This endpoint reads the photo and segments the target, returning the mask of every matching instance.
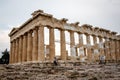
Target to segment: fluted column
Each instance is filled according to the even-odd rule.
[[[40,61],[44,61],[45,59],[44,46],[44,26],[40,25],[39,27],[38,34],[38,60]]]
[[[17,38],[16,41],[16,63],[18,63],[19,51],[19,38]]]
[[[15,55],[14,59],[14,63],[16,63],[17,51],[17,40],[15,38],[15,42],[14,46],[15,50],[14,51]]]
[[[83,47],[83,34],[82,33],[78,33],[79,44],[81,48],[82,45]]]
[[[86,53],[82,53],[84,52],[83,41],[83,34],[82,33],[78,33],[78,37],[79,41],[78,39],[79,43],[79,53],[80,55],[84,55]]]
[[[21,64],[23,61],[23,34],[21,37],[21,50],[20,48],[21,52],[21,56],[20,54],[21,60]]]
[[[60,30],[60,39],[61,51],[61,58],[62,60],[66,60],[67,59],[66,48],[65,35],[65,31],[64,30]]]
[[[113,39],[110,39],[110,44],[109,48],[110,52],[109,50],[110,54],[110,60],[114,60],[115,57],[114,52],[115,51],[114,47],[115,47]]]
[[[49,32],[50,38],[49,36],[50,40],[49,39],[50,43],[49,41],[50,46],[50,60],[53,60],[55,56],[55,43],[54,32],[54,28],[49,28]]]
[[[13,52],[12,59],[12,63],[15,63],[15,40],[13,40],[13,47],[12,54]]]
[[[103,43],[103,39],[100,35],[99,38],[99,45],[100,51],[100,55],[106,55],[104,54]]]
[[[75,59],[76,54],[75,49],[75,42],[74,35],[74,31],[69,31],[70,33],[70,51],[72,60]]]
[[[88,34],[86,34],[87,46],[87,57],[89,62],[91,62],[92,57],[91,50],[90,37],[90,35]]]
[[[114,47],[115,51],[114,56],[114,61],[117,61],[117,40],[115,38],[114,43]]]
[[[119,61],[120,54],[119,53],[119,47],[120,49],[119,44],[119,40],[116,41],[117,49],[117,59],[115,60]]]
[[[110,40],[110,44],[109,49],[111,58],[110,56],[109,60],[115,61],[116,57],[116,51],[115,53],[116,45],[115,40],[111,39]]]
[[[31,29],[28,33],[27,42],[27,61],[32,61],[32,31]]]
[[[13,63],[13,60],[14,56],[13,58],[14,54],[14,41],[12,41],[12,43],[11,48],[12,46],[11,51],[11,63]]]
[[[33,31],[34,35],[33,40],[33,50],[32,57],[32,61],[37,61],[38,59],[38,28],[36,27]]]
[[[13,55],[12,50],[13,46],[13,42],[10,42],[10,59],[9,60],[11,65],[12,61],[12,53]]]
[[[26,62],[27,60],[27,34],[26,32],[23,36],[23,51],[22,58],[23,60],[21,61]]]
[[[119,53],[119,62],[120,60],[120,40],[118,40],[118,45],[119,45],[118,49]]]
[[[95,35],[93,35],[93,41],[94,47],[93,60],[94,62],[98,60],[99,58],[98,53],[95,53],[98,51],[97,40],[97,36]]]
[[[109,61],[109,42],[108,38],[105,38],[105,48],[106,60]]]
[[[22,36],[20,36],[19,39],[19,53],[18,62],[21,63],[22,61]]]
[[[94,34],[93,37],[93,42],[95,46],[97,43],[97,38]]]
[[[71,49],[74,45],[75,47],[75,45],[74,32],[72,31],[70,31],[70,47]]]

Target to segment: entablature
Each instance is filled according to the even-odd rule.
[[[11,38],[11,40],[13,40],[20,36],[21,35],[22,35],[29,31],[30,30],[32,30],[37,26],[43,25],[41,26],[46,27],[50,27],[59,29],[63,29],[65,30],[77,32],[87,34],[98,36],[100,36],[104,38],[105,37],[107,38],[118,39],[116,35],[117,34],[116,32],[112,32],[108,30],[102,28],[96,27],[91,26],[93,25],[85,24],[80,26],[79,23],[80,22],[71,23],[67,23],[68,19],[65,18],[59,19],[54,18],[51,14],[43,13],[45,12],[41,10],[37,10],[36,12],[35,10],[33,14],[32,12],[32,18],[29,19],[23,24],[18,28],[13,28],[9,35]]]

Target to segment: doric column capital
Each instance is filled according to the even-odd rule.
[[[84,34],[81,32],[76,32],[79,34]]]
[[[87,36],[89,36],[91,35],[87,33],[83,33]]]
[[[33,29],[31,29],[26,33],[33,33]]]
[[[99,38],[104,38],[102,36],[98,35]]]
[[[38,28],[43,27],[44,27],[44,26],[40,24],[38,27]]]
[[[64,29],[60,28],[57,30],[62,31],[67,31]]]
[[[70,30],[67,31],[70,33],[74,33],[74,31]]]

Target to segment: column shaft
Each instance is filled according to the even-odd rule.
[[[93,37],[93,42],[95,46],[97,43],[97,38],[94,34]]]
[[[13,50],[12,54],[13,52],[12,59],[12,63],[15,63],[15,40],[13,40],[13,48],[12,52]]]
[[[70,31],[70,51],[72,59],[74,59],[74,57],[76,56],[75,47],[74,49],[75,45],[74,32],[72,31]]]
[[[19,40],[19,54],[18,61],[19,63],[22,62],[22,49],[21,51],[22,45],[22,37],[20,35]]]
[[[93,62],[96,62],[99,58],[98,53],[95,52],[98,51],[97,40],[97,36],[95,35],[93,35],[93,41],[94,47],[93,51],[94,49],[93,54]]]
[[[105,47],[106,59],[108,62],[109,58],[109,41],[106,37],[105,40]]]
[[[25,61],[23,61],[23,55],[24,57],[23,52],[23,42],[24,44],[23,39],[23,34],[21,37],[21,48],[20,46],[21,50],[20,48],[21,52],[21,56],[20,54],[21,59],[21,63]]]
[[[65,35],[65,31],[64,30],[60,30],[60,38],[61,42],[60,40],[61,50],[61,58],[62,60],[66,60],[67,59],[66,48]]]
[[[116,41],[116,61],[120,60],[119,59],[119,43],[117,39]]]
[[[17,51],[16,59],[16,63],[18,63],[19,51],[19,38],[17,38],[17,45],[16,43],[17,48],[16,53]]]
[[[118,42],[119,47],[118,45],[119,57],[119,62],[120,60],[120,39]]]
[[[12,50],[13,46],[12,48],[12,42],[10,42],[10,60],[9,58],[10,62],[11,65],[12,62]]]
[[[117,61],[117,40],[115,38],[114,42],[115,50],[114,56],[114,60]]]
[[[83,46],[83,34],[79,33],[78,32],[79,43],[80,47]]]
[[[70,47],[73,48],[71,47],[75,46],[75,45],[74,32],[72,31],[70,31]]]
[[[45,59],[44,46],[44,26],[42,26],[40,25],[38,32],[38,36],[39,34],[38,38],[39,42],[38,40],[38,46],[39,44],[38,49],[38,60],[40,61],[44,61]]]
[[[104,54],[103,45],[103,41],[102,37],[99,36],[99,43],[100,41],[99,45],[100,51],[100,55],[106,55]]]
[[[27,60],[27,35],[26,32],[23,36],[23,51],[22,58],[23,60],[21,61],[26,62]]]
[[[78,56],[83,55],[84,55],[84,51],[83,42],[83,34],[79,33],[78,33],[79,45],[79,53],[80,55]]]
[[[110,41],[110,47],[109,45],[110,49],[110,52],[111,60],[114,60],[114,42],[111,38]]]
[[[91,62],[92,57],[91,48],[90,44],[91,46],[90,41],[90,35],[88,34],[86,34],[87,46],[87,57],[89,62]]]
[[[49,36],[50,40],[49,39],[50,43],[49,42],[50,46],[50,60],[53,60],[55,56],[55,41],[54,34],[54,30],[55,29],[51,28],[50,27],[49,32],[50,38]]]
[[[28,44],[27,49],[27,61],[32,61],[32,31],[29,31],[28,33],[27,42],[27,46]]]
[[[14,63],[16,63],[17,55],[17,38],[15,41],[15,58]]]
[[[38,59],[38,28],[37,27],[32,31],[34,32],[33,43],[33,50],[32,57],[32,61],[37,61]]]

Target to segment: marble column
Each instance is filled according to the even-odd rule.
[[[16,63],[17,51],[17,45],[16,47],[17,43],[17,40],[15,38],[15,47],[14,45],[15,50],[14,51],[15,55],[14,59],[14,63]]]
[[[118,40],[118,52],[119,58],[118,56],[118,61],[120,61],[120,40]]]
[[[79,43],[79,56],[82,55],[84,55],[84,51],[83,42],[83,34],[82,33],[78,33],[78,37],[79,41],[78,39]]]
[[[93,35],[93,42],[94,46],[93,57],[93,62],[96,62],[99,58],[98,53],[95,53],[98,51],[97,40],[97,36],[95,35]]]
[[[49,41],[50,47],[50,60],[52,60],[52,62],[55,56],[55,41],[54,32],[54,28],[49,28],[49,37],[50,41],[49,39],[50,43]]]
[[[115,43],[113,39],[110,39],[110,43],[109,50],[111,54],[109,55],[112,56],[108,59],[112,61],[115,60]]]
[[[13,52],[12,57],[12,63],[16,62],[15,61],[15,40],[13,40],[13,47],[12,54]]]
[[[26,62],[27,60],[27,34],[26,32],[23,36],[23,49],[22,58],[23,60],[21,61]]]
[[[117,39],[116,42],[116,61],[119,61],[119,43]]]
[[[109,42],[108,38],[105,38],[105,49],[106,59],[108,62],[109,58]]]
[[[62,60],[66,60],[67,59],[66,48],[65,33],[65,31],[64,30],[60,30],[60,39],[61,51],[61,58]]]
[[[118,47],[117,42],[117,38],[115,41],[115,60],[117,63],[118,59],[118,55],[117,52],[118,54],[117,49]]]
[[[41,61],[45,61],[45,57],[44,48],[44,26],[40,25],[39,27],[38,34],[38,60]]]
[[[100,35],[99,38],[99,45],[100,51],[100,55],[106,55],[104,54],[103,43],[103,39]]]
[[[93,42],[95,46],[97,43],[97,36],[95,35],[93,35]]]
[[[27,61],[32,61],[32,31],[31,29],[28,33],[27,42]]]
[[[75,42],[74,33],[73,31],[69,31],[70,33],[70,48],[74,47],[75,46]]]
[[[33,48],[32,57],[32,61],[37,61],[38,59],[38,27],[36,27],[33,31],[34,35],[33,40]]]
[[[21,63],[22,61],[22,36],[20,36],[19,39],[19,53],[18,62]]]
[[[12,61],[12,53],[13,55],[12,50],[13,46],[12,48],[13,42],[10,42],[10,59],[9,60],[11,65]]]
[[[90,35],[88,34],[86,34],[87,46],[87,57],[89,62],[93,61],[91,60],[92,58],[91,48],[90,39]]]
[[[69,31],[70,33],[70,49],[71,59],[74,60],[76,55],[75,48],[75,40],[74,35],[74,31]]]
[[[120,41],[116,40],[116,57],[117,63],[119,60],[119,42]]]
[[[82,33],[78,33],[79,44],[81,48],[82,45],[83,47],[83,34]]]
[[[21,56],[20,54],[21,58],[21,64],[23,61],[23,35],[21,35]]]
[[[114,39],[114,47],[115,51],[114,56],[114,61],[117,61],[117,41],[118,40]]]
[[[16,41],[16,63],[18,63],[19,51],[19,38],[17,38]]]

